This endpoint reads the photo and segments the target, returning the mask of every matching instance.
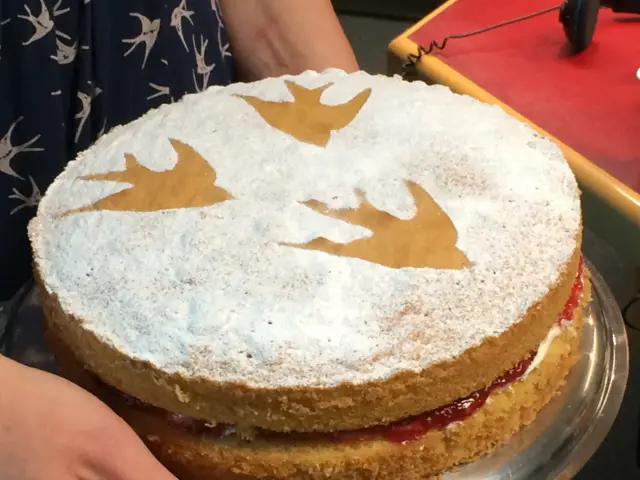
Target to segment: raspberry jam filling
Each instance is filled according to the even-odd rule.
[[[257,440],[276,440],[280,442],[290,442],[301,443],[307,441],[353,442],[383,438],[392,443],[403,444],[419,439],[431,430],[444,428],[451,424],[464,420],[472,415],[484,405],[492,392],[510,385],[522,377],[535,359],[537,352],[533,350],[528,356],[496,379],[489,385],[451,403],[424,413],[386,425],[377,426],[356,430],[321,433],[305,433],[297,432],[281,433],[258,429],[254,431]],[[219,438],[235,433],[235,429],[228,425],[212,425],[204,421],[169,412],[142,402],[126,394],[119,392],[125,399],[129,407],[162,416],[174,427],[189,433]],[[568,300],[555,322],[559,326],[573,319],[574,312],[578,306],[584,286],[583,277],[584,263],[582,257],[579,262],[577,275]]]

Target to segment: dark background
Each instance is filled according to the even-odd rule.
[[[443,2],[439,0],[340,0],[332,0],[335,10],[342,14],[365,15],[398,20],[416,21],[422,18],[429,12]]]

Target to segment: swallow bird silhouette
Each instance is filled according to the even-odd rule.
[[[360,190],[355,190],[360,203],[357,208],[332,210],[325,204],[316,200],[302,202],[305,206],[323,215],[366,228],[373,232],[370,236],[347,243],[338,243],[319,236],[307,243],[280,243],[280,245],[301,249],[320,251],[332,255],[355,258],[392,268],[414,267],[418,268],[453,269],[459,270],[471,266],[468,258],[457,246],[457,231],[450,218],[424,189],[416,183],[408,181],[405,183],[415,201],[416,213],[411,219],[401,219],[374,207]]]
[[[323,93],[332,83],[313,89],[308,89],[288,80],[284,83],[293,97],[293,102],[280,102],[263,100],[254,96],[236,95],[254,108],[257,112],[270,126],[303,142],[323,147],[327,144],[332,132],[344,128],[352,122],[371,95],[371,89],[365,89],[350,100],[344,104],[332,105],[322,104],[320,100]]]
[[[187,144],[171,139],[171,144],[178,157],[177,162],[173,169],[162,171],[154,171],[140,164],[132,154],[125,154],[125,171],[117,171],[78,177],[82,180],[129,183],[131,187],[105,197],[90,205],[66,212],[61,216],[99,210],[122,211],[155,211],[208,206],[234,198],[227,190],[215,185],[216,173],[214,169],[200,154]]]

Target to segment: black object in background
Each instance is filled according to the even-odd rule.
[[[601,4],[600,0],[565,0],[560,10],[560,14],[559,19],[564,29],[565,35],[571,46],[574,53],[579,53],[586,49],[590,44],[594,34],[597,22],[598,14]]]
[[[393,20],[397,20],[417,22],[443,3],[445,0],[337,0],[331,0],[336,11],[341,14],[346,14],[378,17]]]

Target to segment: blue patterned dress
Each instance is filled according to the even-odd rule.
[[[9,299],[30,276],[30,251],[25,226],[34,214],[41,195],[69,161],[112,127],[129,122],[164,103],[175,102],[187,93],[202,91],[210,85],[224,85],[234,81],[235,71],[217,0],[0,0],[0,301]]]

